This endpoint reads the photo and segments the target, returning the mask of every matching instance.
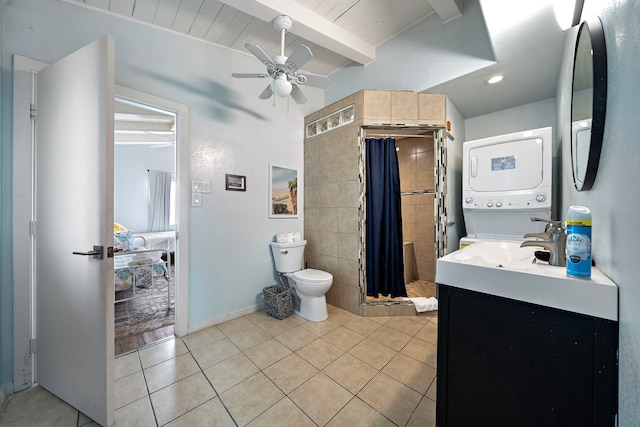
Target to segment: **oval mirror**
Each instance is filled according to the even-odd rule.
[[[579,28],[574,55],[574,63],[572,83],[571,122],[571,151],[572,169],[574,184],[578,191],[585,191],[590,189],[595,182],[601,150],[604,130],[606,107],[607,85],[607,67],[605,41],[602,25],[599,19],[581,23]]]

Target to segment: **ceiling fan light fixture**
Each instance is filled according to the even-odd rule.
[[[285,56],[284,52],[285,46],[285,34],[291,27],[292,22],[288,16],[283,15],[274,18],[274,28],[281,32],[280,45],[280,53],[270,58],[259,46],[249,43],[245,43],[245,48],[266,66],[267,74],[231,73],[232,77],[239,78],[262,78],[271,77],[273,80],[257,98],[265,100],[273,98],[275,107],[275,97],[291,97],[297,104],[304,104],[308,99],[298,85],[303,85],[325,89],[329,83],[329,79],[325,76],[318,75],[302,71],[301,67],[308,63],[313,57],[311,50],[308,46],[301,44],[295,47],[289,56]]]
[[[276,96],[283,97],[289,96],[292,90],[292,84],[288,80],[286,74],[280,74],[274,79],[273,84],[273,91]]]

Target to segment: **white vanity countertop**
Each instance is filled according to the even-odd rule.
[[[555,267],[541,261],[532,264],[533,253],[540,248],[519,248],[519,243],[503,242],[478,242],[459,250],[437,260],[436,275],[436,283],[512,299],[616,321],[618,320],[618,289],[615,283],[593,266],[590,279],[580,279],[567,276],[565,267]]]

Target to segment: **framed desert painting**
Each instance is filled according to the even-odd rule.
[[[298,170],[270,164],[269,175],[269,195],[270,199],[269,208],[269,218],[298,218],[298,200],[297,198]]]

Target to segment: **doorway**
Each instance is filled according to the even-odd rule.
[[[185,149],[186,107],[146,94],[126,88],[116,87],[114,128],[114,234],[119,235],[125,234],[130,240],[130,248],[134,253],[116,252],[116,265],[115,326],[115,354],[119,355],[178,334],[187,327],[178,318],[185,308],[186,282],[186,261],[179,236],[184,236],[186,214],[184,207],[186,178],[179,161],[187,157]],[[137,266],[140,259],[145,265]],[[127,230],[123,234],[116,230]]]
[[[115,255],[115,295],[114,320],[115,352],[116,356],[174,335],[175,315],[175,208],[176,191],[175,164],[177,140],[175,136],[176,116],[173,112],[149,106],[139,102],[116,97],[114,112],[114,247],[117,251]],[[139,265],[135,265],[141,258],[145,261]],[[149,253],[153,248],[160,251]]]
[[[446,155],[442,146],[442,130],[429,128],[385,127],[383,128],[363,128],[361,132],[361,164],[366,165],[364,146],[367,138],[393,138],[395,142],[400,180],[400,193],[402,217],[403,251],[403,275],[408,298],[429,297],[436,297],[435,272],[435,263],[440,254],[439,248],[446,247],[446,233],[440,232],[443,223],[447,223],[444,205],[447,190],[443,184],[445,178],[446,164],[443,159]],[[365,283],[361,283],[361,301],[369,305],[410,304],[403,296],[394,298],[389,295],[366,295],[366,274],[361,266],[360,278],[364,278]],[[362,235],[361,240],[364,251],[366,251],[366,236]],[[362,190],[366,200],[366,189]],[[365,226],[361,224],[361,230],[365,230]]]

